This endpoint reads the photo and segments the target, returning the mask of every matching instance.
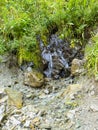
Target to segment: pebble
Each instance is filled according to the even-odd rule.
[[[75,116],[75,110],[70,110],[67,114],[67,118],[70,118],[68,119],[73,120]]]
[[[41,129],[51,129],[52,127],[51,128],[50,124],[42,124],[38,127]]]
[[[21,122],[17,120],[14,116],[13,116],[9,118],[13,125],[16,125],[14,126],[21,124]]]
[[[49,90],[45,89],[44,92],[45,94],[49,94]]]
[[[91,104],[90,109],[94,112],[98,112],[98,105],[94,104]]]
[[[30,122],[30,120],[26,120],[25,125],[24,123],[24,127],[28,128],[30,125],[31,120]]]
[[[92,96],[96,93],[94,91],[91,91],[90,95]]]
[[[38,126],[40,123],[40,119],[37,117],[35,117],[32,121],[31,123],[34,125]]]

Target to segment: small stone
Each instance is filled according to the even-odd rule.
[[[75,110],[71,110],[67,113],[67,117],[71,120],[73,120],[75,116]]]
[[[32,72],[32,67],[27,67],[27,71],[30,72]]]
[[[86,61],[85,59],[81,60],[74,58],[76,59],[73,59],[71,67],[71,74],[74,75],[78,75],[82,73],[83,71],[84,73],[84,67],[83,66]]]
[[[51,78],[45,78],[45,82],[50,82],[51,80]]]
[[[94,91],[91,91],[90,95],[92,96],[96,93]]]
[[[14,90],[10,88],[6,88],[5,91],[7,93],[8,97],[8,101],[9,105],[13,105],[17,107],[18,109],[22,108],[22,93],[16,90]]]
[[[45,93],[42,93],[39,95],[39,99],[43,99],[47,97],[46,96]]]
[[[65,130],[71,130],[71,128],[75,123],[76,122],[70,121],[66,127]]]
[[[95,104],[91,104],[90,109],[94,112],[98,112],[98,106]]]
[[[31,122],[30,126],[31,130],[36,130],[34,127],[34,126]]]
[[[17,80],[14,82],[15,85],[19,83]]]
[[[49,90],[45,89],[47,90],[44,90],[45,95],[46,94],[49,94]]]
[[[13,116],[11,118],[10,116],[10,121],[11,121],[13,125],[17,126],[18,125],[22,123]]]
[[[30,122],[30,120],[26,120],[25,125],[24,123],[24,127],[28,128],[30,125],[31,120]]]
[[[36,124],[37,122],[37,125],[40,121],[41,120],[37,117],[36,117],[32,120],[32,124]]]
[[[26,98],[30,98],[33,97],[32,94],[33,93],[30,93],[26,95]]]
[[[81,127],[80,122],[78,122],[77,121],[76,126],[77,129]]]
[[[44,124],[41,124],[40,127],[42,129],[51,129],[51,128],[50,124],[46,124],[48,123]]]

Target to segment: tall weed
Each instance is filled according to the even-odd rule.
[[[38,44],[36,40],[36,35],[40,34],[42,36],[42,40],[47,44],[47,38],[53,31],[52,32],[53,28],[57,34],[62,38],[66,38],[70,41],[76,41],[76,43],[83,41],[86,37],[89,31],[89,28],[93,27],[97,22],[98,20],[98,1],[96,0],[67,0],[69,1],[61,0],[54,0],[56,1],[50,0],[22,0],[14,0],[16,1],[10,0],[11,1],[4,0],[0,0],[0,28],[0,49],[1,47],[0,52],[1,53],[5,51],[10,51],[15,49],[18,51],[20,50],[20,46],[31,52],[31,50],[33,54],[37,48],[35,48],[36,44]],[[56,28],[58,29],[56,31],[55,27]]]

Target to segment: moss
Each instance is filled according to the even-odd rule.
[[[79,105],[77,101],[68,101],[65,103],[68,108],[74,108],[78,106]]]
[[[86,45],[85,51],[85,55],[87,62],[85,66],[87,68],[89,76],[90,75],[95,75],[95,77],[98,73],[98,34],[93,37],[92,38],[91,44]]]
[[[42,78],[43,80],[43,74],[33,69],[33,74],[35,74],[37,78],[41,80]]]
[[[24,61],[30,62],[28,61],[33,61],[35,66],[33,67],[37,68],[40,68],[42,65],[40,53],[40,50],[35,48],[36,49],[32,49],[32,52],[30,49],[30,51],[24,47],[20,47],[18,53],[18,63],[20,67],[21,65]]]
[[[47,36],[43,34],[41,37],[42,41],[43,41],[44,45],[47,45],[48,41],[47,43]]]

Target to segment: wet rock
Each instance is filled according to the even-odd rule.
[[[70,43],[69,43],[65,40],[60,39],[56,34],[53,34],[50,36],[49,43],[47,46],[44,46],[44,44],[40,37],[38,37],[38,40],[40,44],[40,48],[42,53],[41,54],[43,60],[42,60],[44,68],[44,70],[43,70],[46,77],[50,78],[53,77],[54,79],[58,79],[60,77],[68,77],[70,74],[70,67],[72,59],[76,58],[74,57],[80,57],[81,59],[82,53],[81,55],[81,50],[82,48],[78,46],[76,46],[73,48],[71,48]]]
[[[27,70],[28,72],[32,72],[32,67],[28,67]]]
[[[24,84],[32,87],[41,87],[44,83],[44,77],[40,72],[33,70],[35,71],[30,72],[26,72],[24,75]]]
[[[71,74],[74,75],[78,75],[82,73],[83,71],[84,73],[84,66],[83,66],[86,61],[84,59],[82,60],[77,59],[73,59],[71,67]]]
[[[17,107],[18,109],[22,108],[22,101],[23,103],[22,97],[22,93],[16,90],[14,90],[10,88],[6,88],[5,91],[7,93],[8,97],[8,103],[9,105],[13,105]]]
[[[27,71],[26,70],[28,71],[32,71],[33,66],[34,68],[34,63],[32,62],[25,62],[27,61],[23,62],[21,66],[20,65],[20,69],[23,71]]]

